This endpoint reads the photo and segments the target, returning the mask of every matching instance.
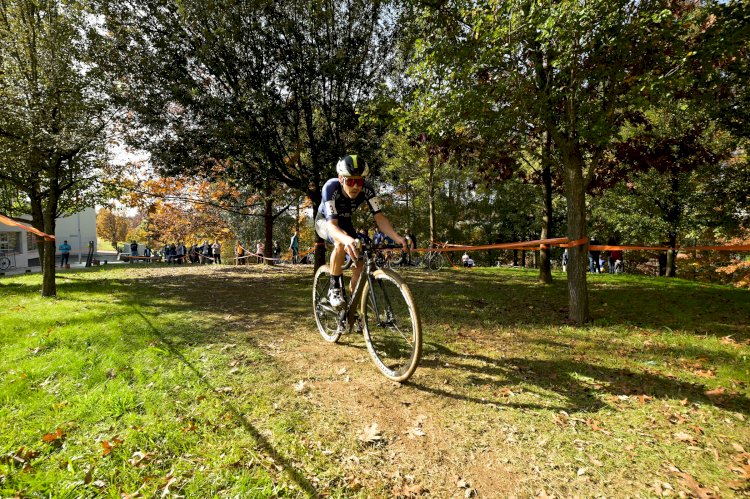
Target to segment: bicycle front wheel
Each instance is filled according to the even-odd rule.
[[[328,265],[322,265],[316,272],[313,285],[313,310],[317,326],[320,333],[326,341],[334,343],[338,341],[342,333],[339,327],[339,312],[332,308],[328,302],[328,292],[330,285],[330,270]]]
[[[0,270],[5,270],[9,268],[11,263],[10,259],[6,257],[0,257]]]
[[[422,342],[421,323],[417,308],[409,288],[399,275],[390,270],[380,269],[373,273],[370,280],[365,285],[360,306],[360,311],[364,324],[364,336],[368,350],[379,370],[388,378],[394,381],[401,382],[408,380],[417,367],[421,356]]]

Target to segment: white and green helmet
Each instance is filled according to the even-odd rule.
[[[347,155],[338,162],[336,168],[337,174],[343,177],[357,176],[366,177],[369,173],[369,169],[367,163],[363,160],[358,160],[357,155]]]

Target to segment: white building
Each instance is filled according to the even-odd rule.
[[[28,225],[7,223],[0,219],[0,254],[4,254],[11,259],[11,264],[17,268],[40,266],[37,237],[34,233],[34,229],[30,226],[30,216],[25,216],[20,218]],[[55,244],[56,248],[66,240],[71,247],[70,262],[85,262],[88,251],[90,241],[94,242],[94,249],[96,253],[96,215],[93,207],[66,217],[61,218],[56,221]],[[59,257],[59,249],[56,253]]]

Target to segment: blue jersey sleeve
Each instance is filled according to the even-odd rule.
[[[327,221],[338,219],[338,213],[336,205],[337,198],[341,193],[341,189],[340,182],[334,178],[327,181],[322,190],[322,200],[320,210]]]
[[[374,188],[370,182],[365,182],[363,190],[365,197],[366,202],[372,214],[375,215],[381,211],[380,201],[378,197]]]

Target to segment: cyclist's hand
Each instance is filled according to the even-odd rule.
[[[408,238],[403,238],[402,236],[401,241],[401,245],[404,252],[405,252],[409,251],[410,247],[409,240]]]
[[[355,262],[358,258],[358,252],[357,243],[355,239],[347,236],[347,238],[344,242],[344,247],[345,251],[350,257]]]

